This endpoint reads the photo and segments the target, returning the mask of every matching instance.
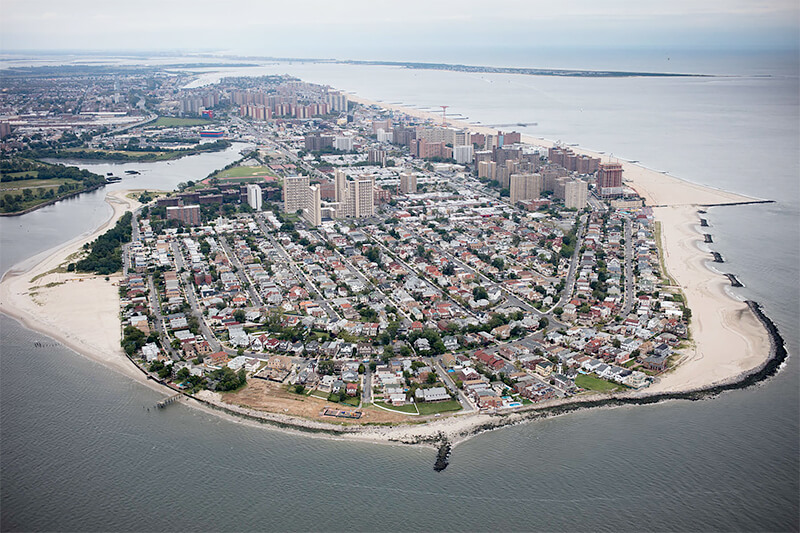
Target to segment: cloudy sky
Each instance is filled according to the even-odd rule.
[[[800,2],[795,0],[505,0],[499,2],[466,0],[329,0],[257,1],[215,0],[0,0],[0,46],[4,52],[16,50],[211,50],[274,56],[355,58],[364,59],[429,57],[432,49],[499,47],[691,48],[742,49],[799,48]]]

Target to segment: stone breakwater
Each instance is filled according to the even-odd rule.
[[[731,274],[729,273],[724,275],[729,279],[732,287],[742,287],[744,286],[738,279],[735,274]]]
[[[766,316],[758,303],[747,300],[746,304],[766,329],[770,338],[770,357],[760,366],[720,383],[705,387],[685,391],[654,393],[647,392],[614,394],[603,397],[567,400],[555,405],[536,407],[528,411],[494,415],[499,419],[481,425],[458,437],[458,442],[480,433],[508,425],[512,425],[538,419],[562,415],[582,409],[636,405],[648,405],[673,400],[685,400],[696,401],[712,398],[726,391],[748,388],[774,376],[788,357],[784,340],[775,324]]]
[[[459,443],[484,432],[540,419],[563,415],[583,409],[608,408],[636,405],[648,405],[673,400],[697,401],[712,398],[726,391],[751,387],[775,375],[788,357],[784,340],[775,324],[764,314],[759,304],[748,300],[747,305],[768,332],[770,340],[770,357],[760,366],[720,383],[705,387],[683,391],[652,393],[645,391],[566,399],[545,405],[525,407],[511,412],[489,415],[489,421],[466,424],[461,428],[450,431],[426,432],[422,431],[426,425],[407,427],[404,436],[375,434],[375,427],[354,425],[338,426],[278,414],[258,412],[236,408],[186,394],[169,387],[171,391],[179,392],[209,408],[240,418],[265,424],[275,428],[300,432],[321,437],[336,438],[350,437],[392,444],[417,445],[431,447],[437,450],[434,468],[438,471],[444,470],[449,464],[453,448]],[[460,418],[468,423],[470,416]],[[165,385],[162,380],[154,379]]]

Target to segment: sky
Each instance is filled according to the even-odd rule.
[[[423,60],[455,50],[502,48],[530,49],[559,48],[629,49],[634,48],[739,50],[800,49],[800,2],[796,0],[505,0],[499,2],[468,0],[325,0],[259,1],[215,0],[0,0],[0,50],[5,53],[21,50],[153,51],[164,50],[189,52],[208,51],[278,57],[313,57],[318,58]]]

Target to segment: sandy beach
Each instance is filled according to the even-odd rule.
[[[26,327],[43,333],[55,339],[79,353],[107,365],[126,375],[142,378],[142,374],[126,358],[120,346],[121,332],[119,316],[118,284],[121,276],[117,274],[109,277],[75,273],[65,271],[66,264],[72,261],[70,257],[81,249],[84,244],[92,241],[114,224],[125,212],[136,209],[140,203],[125,196],[130,191],[117,191],[107,194],[105,199],[113,208],[113,216],[89,236],[80,237],[44,254],[44,258],[32,267],[20,270],[10,269],[0,283],[0,311],[21,321]]]
[[[623,181],[645,199],[647,205],[654,206],[654,216],[661,224],[662,243],[667,271],[683,292],[687,303],[693,314],[690,326],[692,345],[677,368],[659,378],[658,382],[646,389],[645,393],[688,391],[729,382],[763,365],[770,358],[770,339],[766,330],[746,304],[731,297],[723,288],[730,284],[725,276],[708,268],[707,263],[711,258],[709,252],[700,249],[698,243],[702,241],[702,234],[695,228],[699,223],[698,209],[703,205],[719,205],[753,201],[758,199],[685,181],[634,163],[613,159],[623,165]],[[374,105],[441,124],[442,115],[391,104],[386,104],[348,95],[350,99],[365,105]],[[496,129],[478,126],[462,121],[448,120],[446,124],[480,133],[497,133]],[[554,146],[556,142],[523,134],[522,142],[547,147]],[[569,145],[574,152],[610,161],[610,156]]]
[[[654,212],[662,227],[662,246],[668,273],[680,287],[692,312],[691,331],[693,347],[685,351],[685,358],[678,367],[648,388],[649,392],[688,390],[726,382],[758,366],[765,361],[770,352],[770,341],[765,329],[745,303],[735,300],[725,292],[725,287],[731,285],[727,278],[710,270],[707,265],[710,256],[699,247],[703,239],[697,228],[697,209],[691,206],[655,207]]]

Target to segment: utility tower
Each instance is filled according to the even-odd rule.
[[[446,105],[443,105],[439,107],[441,107],[443,111],[443,115],[442,122],[443,126],[446,126],[446,109],[450,106]]]

